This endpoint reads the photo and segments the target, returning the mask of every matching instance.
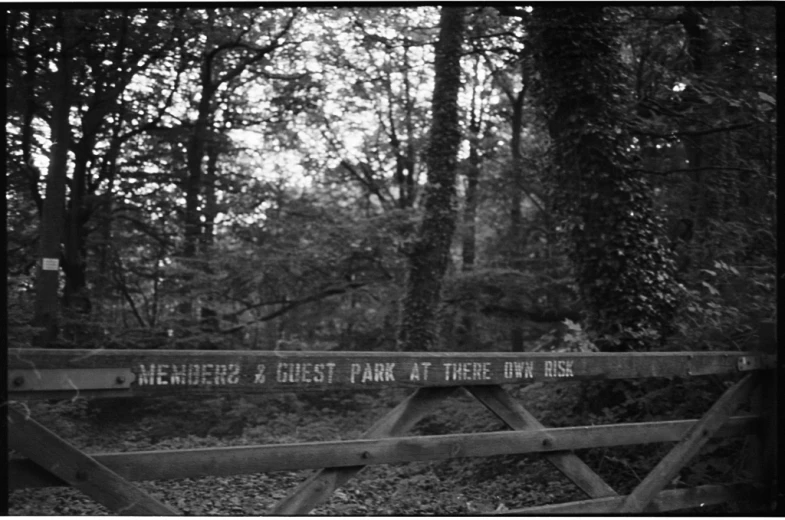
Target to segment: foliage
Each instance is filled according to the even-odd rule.
[[[666,248],[662,220],[652,208],[652,188],[646,179],[631,172],[631,137],[624,119],[627,87],[619,52],[619,26],[613,11],[598,9],[576,11],[572,9],[535,10],[538,23],[535,34],[541,78],[540,96],[548,115],[557,171],[552,178],[553,203],[567,227],[571,243],[571,257],[576,267],[576,278],[587,314],[587,325],[594,340],[605,350],[648,350],[662,341],[670,332],[672,319],[677,302],[677,290],[672,261]]]
[[[440,10],[433,6],[29,9],[17,6],[7,11],[6,177],[8,344],[29,347],[43,330],[35,320],[46,184],[56,154],[57,128],[67,130],[62,209],[48,214],[63,237],[45,239],[63,266],[50,293],[59,327],[51,347],[345,350],[394,350],[399,337],[409,260],[433,241],[418,234],[438,181],[450,200],[441,206],[456,224],[442,227],[440,269],[428,269],[428,283],[443,279],[426,306],[437,322],[432,350],[748,350],[756,345],[758,322],[776,318],[777,155],[776,16],[769,5],[633,5],[582,10],[542,5],[528,9],[498,5],[465,10],[462,50],[451,80],[455,156],[437,176],[436,154],[454,150],[427,137],[444,97],[433,93]],[[97,451],[356,437],[371,420],[401,397],[374,394],[176,401],[57,405],[47,417],[77,442]],[[495,459],[374,468],[318,512],[329,514],[469,514],[580,496],[546,465],[524,456]],[[688,379],[668,385],[653,383],[564,384],[524,389],[520,395],[548,426],[697,416],[722,391],[724,382]],[[191,492],[186,483],[142,484],[192,514],[258,514],[302,476],[288,474],[200,481]],[[604,477],[626,490],[656,460],[657,448],[634,447],[586,454]],[[493,418],[459,400],[459,411],[442,410],[420,425],[421,431],[485,430],[499,426]],[[33,512],[31,501],[58,514],[106,513],[67,491],[36,490],[26,505],[14,494],[19,513]],[[732,446],[719,443],[680,482],[706,482],[739,469],[724,459]],[[64,19],[78,34],[72,46],[62,46]],[[237,500],[214,489],[246,489]],[[59,67],[66,49],[71,70]]]
[[[393,349],[406,266],[423,208],[432,81],[437,9],[388,7],[383,21],[373,8],[306,9],[82,10],[72,22],[91,26],[74,50],[72,144],[66,175],[68,238],[63,244],[59,346]],[[756,322],[771,316],[775,250],[773,29],[765,7],[701,9],[641,6],[606,10],[581,37],[612,44],[613,51],[587,63],[584,50],[536,65],[529,51],[546,52],[536,20],[553,12],[484,8],[468,12],[462,75],[468,81],[456,93],[462,144],[455,170],[467,183],[455,186],[461,244],[453,240],[439,312],[439,347],[536,349],[562,339],[565,317],[578,324],[600,348],[652,347],[667,330],[674,330],[669,347],[722,348],[753,344]],[[35,12],[20,9],[10,12],[8,83],[15,97],[9,106],[7,172],[9,287],[13,341],[23,344],[32,331],[21,317],[33,310],[41,199],[51,145],[52,73],[57,56],[56,10]],[[551,143],[546,116],[580,133]],[[579,184],[557,174],[572,157],[580,160]],[[535,91],[559,70],[577,80]],[[499,305],[469,288],[474,284],[504,294]],[[189,157],[198,149],[194,135],[202,140],[204,156],[198,173]],[[260,51],[285,28],[288,40],[266,54]],[[496,269],[516,271],[520,286],[494,274]],[[555,115],[557,96],[578,104]],[[672,321],[669,317],[676,287],[681,301]],[[706,31],[692,35],[694,19],[705,20]],[[615,152],[596,155],[592,139]],[[732,75],[704,65],[726,63]],[[197,255],[184,254],[198,235]],[[562,146],[555,164],[547,150]],[[572,31],[561,31],[560,41],[569,43]],[[717,270],[717,261],[739,272]],[[211,102],[200,103],[205,87]],[[718,162],[705,162],[715,149]]]
[[[640,146],[640,171],[652,179],[659,192],[659,202],[671,224],[670,243],[676,255],[677,277],[687,290],[674,323],[677,331],[672,348],[748,348],[753,345],[758,322],[772,315],[774,300],[768,292],[775,253],[773,232],[777,224],[773,210],[776,200],[773,188],[773,143],[774,105],[766,101],[774,84],[769,56],[775,47],[770,34],[771,9],[739,7],[717,10],[654,8],[644,16],[642,26],[636,12],[628,13],[629,58],[637,65],[636,86],[637,102],[632,119],[632,132]]]

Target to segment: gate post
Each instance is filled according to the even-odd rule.
[[[778,503],[778,489],[774,484],[777,478],[777,414],[778,410],[777,401],[777,370],[760,371],[761,384],[752,404],[753,410],[762,416],[762,427],[754,445],[753,456],[751,463],[755,466],[753,473],[765,487],[765,492],[764,496],[768,503],[769,510],[776,510]],[[777,355],[777,345],[776,322],[770,321],[761,323],[759,327],[759,345],[757,350],[764,354]]]

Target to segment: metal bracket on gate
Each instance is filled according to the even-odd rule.
[[[102,368],[98,369],[38,369],[10,370],[8,376],[8,392],[15,392],[56,391],[61,390],[71,391],[78,390],[117,389],[130,389],[131,382],[135,381],[135,375],[130,369],[124,368],[109,369]]]
[[[761,358],[757,357],[753,357],[743,356],[738,358],[737,363],[737,369],[740,371],[748,371],[760,369],[762,366]]]

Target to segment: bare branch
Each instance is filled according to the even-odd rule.
[[[367,285],[367,282],[352,282],[340,287],[329,287],[321,291],[298,300],[291,301],[279,309],[255,320],[251,322],[246,323],[221,331],[221,333],[227,334],[239,331],[250,325],[271,320],[303,305],[324,299],[328,297],[346,293],[350,291]],[[250,309],[250,308],[221,316],[225,319],[234,317]],[[253,305],[257,307],[268,305],[269,301],[264,303]]]
[[[135,228],[159,242],[162,245],[168,247],[174,247],[173,243],[169,238],[162,236],[146,222],[124,213],[120,213],[115,216],[115,218],[125,220],[133,224]],[[119,211],[127,208],[118,208]]]
[[[362,168],[363,174],[358,173],[356,168],[346,160],[342,160],[340,164],[343,167],[357,180],[367,188],[372,193],[378,197],[383,204],[387,201],[380,191],[374,178],[368,174],[366,169]]]
[[[282,39],[290,29],[296,17],[296,12],[287,21],[284,26],[277,34],[273,36],[270,43],[261,47],[251,45],[245,42],[236,41],[222,45],[210,52],[207,57],[207,71],[211,65],[211,60],[215,57],[217,49],[225,50],[231,48],[241,48],[252,51],[254,54],[242,60],[233,68],[216,81],[212,86],[214,88],[223,83],[230,81],[241,74],[250,65],[258,62],[262,60],[269,54],[283,45]],[[281,74],[281,79],[297,79],[297,77],[288,78]],[[276,73],[264,73],[262,74],[274,74]]]
[[[759,123],[743,123],[745,124],[730,125],[730,126],[700,130],[686,130],[667,133],[659,133],[646,131],[639,129],[633,129],[632,132],[634,135],[658,138],[667,139],[673,139],[681,137],[694,136],[700,136],[713,134],[717,133],[728,132],[745,129],[754,126]]]
[[[124,277],[122,275],[123,269],[122,261],[117,257],[114,258],[117,268],[112,272],[115,283],[115,287],[120,290],[124,298],[128,303],[134,315],[141,326],[148,329],[149,327],[139,312],[128,290]]]
[[[758,170],[746,168],[720,167],[719,166],[708,166],[704,167],[680,169],[675,169],[663,171],[648,170],[642,169],[637,169],[629,170],[633,173],[639,173],[657,175],[668,175],[678,173],[689,173],[701,171],[735,171],[749,173],[758,173]]]

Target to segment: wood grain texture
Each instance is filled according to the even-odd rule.
[[[25,455],[45,470],[80,490],[115,513],[122,515],[176,515],[179,511],[162,503],[130,483],[93,458],[83,453],[14,407],[8,407],[8,429],[9,447]]]
[[[644,513],[661,513],[689,508],[710,506],[734,501],[754,499],[760,495],[758,487],[748,484],[731,484],[727,485],[708,485],[691,488],[660,491],[643,510]],[[577,515],[604,514],[613,513],[623,502],[628,496],[620,496],[540,506],[510,509],[500,514],[513,516],[522,515]]]
[[[51,487],[68,486],[69,483],[52,474],[30,459],[16,457],[8,459],[7,468],[7,473],[8,479],[7,486],[9,492],[18,489],[30,488]]]
[[[328,470],[322,480],[326,482],[325,489],[337,481],[326,475],[342,471],[341,484],[365,465],[522,453],[554,453],[591,447],[679,441],[698,421],[690,420],[546,429],[535,431],[510,431],[486,433],[399,437],[439,402],[439,393],[445,393],[445,388],[417,392],[433,394],[409,402],[383,419],[365,435],[369,438],[359,440],[161,451],[129,452],[93,455],[94,459],[128,480],[156,480],[249,474],[272,471],[289,471],[330,467],[344,470]],[[733,417],[715,433],[714,437],[741,436],[756,428],[759,421],[756,417]],[[37,479],[25,461],[10,461],[9,470],[13,482],[36,483],[36,487],[54,484],[50,480]]]
[[[758,372],[755,376],[760,382],[752,394],[751,401],[753,412],[762,417],[763,424],[758,434],[749,436],[747,440],[749,451],[747,470],[757,481],[772,483],[768,487],[764,500],[769,503],[771,510],[776,510],[778,499],[778,491],[773,484],[777,482],[778,464],[778,398],[777,383],[778,370]],[[759,331],[759,344],[757,350],[766,354],[776,354],[777,348],[777,337],[776,322],[765,322],[760,324]]]
[[[470,386],[465,388],[484,405],[510,427],[516,430],[527,431],[545,430],[545,427],[519,403],[500,387],[496,386]],[[577,456],[570,452],[546,453],[545,458],[590,497],[595,498],[618,495],[614,489],[609,485]]]
[[[632,493],[627,496],[619,509],[619,513],[637,513],[642,512],[655,496],[666,487],[682,468],[697,454],[700,449],[729,418],[731,413],[748,397],[756,381],[754,375],[747,375],[746,377],[727,390],[698,422],[691,426],[681,441],[658,463],[635,489]]]
[[[87,369],[130,369],[136,377],[126,395],[154,395],[188,393],[306,391],[321,391],[338,388],[424,387],[529,383],[539,381],[690,376],[738,372],[737,361],[742,355],[754,360],[762,368],[774,368],[775,357],[755,353],[723,352],[666,353],[420,353],[219,351],[10,349],[8,354],[9,394],[15,398],[51,398],[78,394],[87,397],[117,390],[76,389],[70,393],[61,391],[56,394],[24,390],[25,371],[60,368]],[[22,375],[22,385],[13,386],[18,377]]]
[[[361,450],[359,454],[360,460],[358,465],[346,467],[334,467],[342,464],[346,459],[339,457],[336,461],[341,464],[319,463],[324,468],[312,475],[289,495],[274,506],[270,512],[273,515],[304,515],[329,498],[332,493],[359,472],[369,461],[368,450]],[[416,391],[376,423],[364,434],[367,439],[401,435],[405,433],[453,392],[453,388],[424,388]],[[320,453],[331,454],[330,450]]]

